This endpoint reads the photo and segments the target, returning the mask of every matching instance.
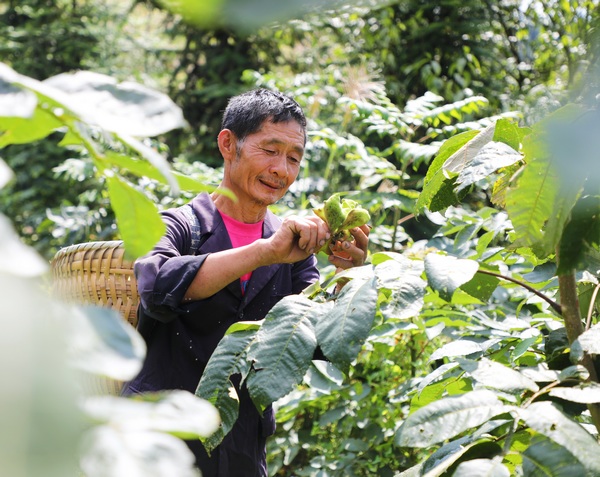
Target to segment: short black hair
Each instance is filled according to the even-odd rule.
[[[304,114],[297,102],[290,97],[282,93],[262,88],[258,88],[235,96],[230,99],[223,115],[221,129],[229,129],[234,133],[238,140],[243,141],[248,135],[258,132],[266,120],[276,123],[285,122],[292,120],[296,121],[303,128],[306,141],[306,128],[307,122]]]

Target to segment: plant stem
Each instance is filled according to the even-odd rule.
[[[569,273],[558,275],[559,287],[560,292],[562,313],[569,342],[571,345],[584,331],[580,312],[575,273],[572,271]],[[598,382],[598,376],[592,358],[588,353],[584,353],[581,363],[589,372],[589,381]],[[587,406],[595,426],[600,433],[600,406],[596,403],[591,403]]]
[[[527,284],[516,279],[497,273],[481,269],[476,272],[489,275],[506,280],[519,285],[538,296],[549,304],[552,308],[555,311],[559,314],[562,314],[562,306],[550,298],[534,288]]]

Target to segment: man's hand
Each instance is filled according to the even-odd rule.
[[[339,241],[330,246],[332,253],[329,257],[329,262],[336,266],[338,272],[349,268],[363,265],[367,256],[367,252],[369,240],[368,236],[371,229],[367,224],[363,226],[351,229],[350,232],[353,237],[352,241]]]
[[[320,249],[330,237],[330,233],[326,223],[318,217],[304,217],[290,216],[285,219],[280,227],[273,236],[267,239],[271,255],[270,260],[273,263],[292,263],[306,258]]]

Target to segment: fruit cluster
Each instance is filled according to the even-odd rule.
[[[330,245],[335,244],[339,241],[351,241],[353,238],[349,230],[366,224],[370,219],[370,215],[368,211],[360,206],[356,201],[349,199],[341,199],[340,194],[336,192],[326,200],[322,208],[314,208],[313,212],[319,217],[327,223],[331,233],[331,237],[327,242],[319,251],[325,252],[329,255],[332,253]]]

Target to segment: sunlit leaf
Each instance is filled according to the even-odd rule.
[[[453,477],[510,477],[510,473],[507,467],[498,461],[489,459],[474,459],[460,463],[453,474]]]
[[[473,341],[464,339],[457,339],[459,340],[452,341],[435,350],[430,357],[431,362],[432,361],[448,357],[465,356],[476,353],[481,353],[483,350],[480,344]]]
[[[33,115],[28,118],[6,118],[0,117],[0,131],[4,131],[0,135],[0,149],[12,144],[23,144],[36,141],[46,137],[63,125],[52,113],[44,109],[36,108]]]
[[[459,396],[448,397],[434,402],[420,409],[407,417],[396,433],[395,438],[396,444],[403,447],[427,447],[434,444],[454,437],[468,429],[479,426],[495,416],[506,412],[509,408],[503,404],[493,392],[482,390],[478,390]]]
[[[571,345],[571,357],[576,362],[580,361],[585,353],[596,355],[600,355],[600,323],[597,323],[580,335],[578,337]]]
[[[455,290],[472,279],[479,267],[476,261],[464,259],[433,253],[429,253],[425,258],[425,270],[429,284],[434,290],[438,291],[441,297],[446,301],[450,301]]]
[[[114,210],[121,235],[123,239],[126,257],[134,259],[148,253],[164,234],[166,229],[165,225],[161,218],[155,205],[142,193],[115,176],[110,176],[106,178],[112,206]]]
[[[527,390],[535,392],[540,389],[535,382],[517,371],[502,364],[483,357],[476,361],[458,358],[456,360],[465,371],[474,379],[487,387],[489,387],[511,393],[518,393]]]
[[[149,477],[157,477],[161,475],[161,469],[169,469],[170,474],[185,477],[198,477],[194,455],[182,439],[161,432],[142,430],[128,430],[108,425],[101,425],[91,428],[81,441],[82,454],[80,461],[81,469],[87,477],[115,477],[141,475]]]
[[[16,73],[4,64],[0,63],[0,117],[21,118],[31,118],[37,105],[37,97],[31,92],[18,87],[11,84],[16,77]]]
[[[456,180],[456,190],[457,192],[488,177],[499,169],[513,165],[522,159],[521,155],[511,147],[501,142],[497,142],[491,141],[483,146],[462,168]]]
[[[115,396],[97,396],[86,399],[83,406],[85,413],[97,421],[109,423],[114,427],[131,430],[149,430],[166,432],[187,439],[211,436],[220,425],[220,419],[217,410],[213,405],[189,392],[181,390],[171,390],[145,394],[126,398]]]
[[[112,378],[121,381],[127,381],[132,379],[140,372],[146,353],[146,343],[130,324],[126,322],[118,312],[112,309],[88,306],[72,309],[72,334],[77,339],[70,340],[68,348],[70,360],[73,366],[89,373]]]
[[[117,82],[116,78],[89,71],[80,71],[73,73],[63,73],[44,80],[42,83],[68,95],[73,104],[77,104],[77,108],[86,111],[92,122],[105,130],[135,137],[153,137],[185,125],[181,109],[165,94],[133,82]]]
[[[544,227],[548,220],[557,213],[555,209],[555,202],[559,189],[559,180],[556,169],[545,154],[533,146],[529,146],[533,150],[527,158],[527,163],[522,172],[506,192],[505,197],[505,205],[521,246],[540,247],[543,241]],[[548,251],[552,250],[556,243],[549,243],[545,244]]]
[[[4,187],[14,176],[14,174],[11,168],[0,158],[0,189]]]
[[[455,202],[453,188],[453,184],[450,177],[446,176],[442,167],[446,160],[459,150],[480,132],[475,130],[465,132],[454,136],[444,142],[440,149],[438,154],[431,164],[427,172],[422,191],[418,198],[415,208],[416,213],[420,214],[427,208],[434,211],[431,207],[432,202],[442,190],[447,190],[453,200],[448,200],[448,206]],[[434,210],[441,210],[439,207]]]
[[[48,264],[41,256],[36,253],[34,249],[23,244],[7,218],[0,213],[0,272],[10,273],[16,276],[32,277],[44,274],[48,269]]]
[[[600,384],[592,382],[570,387],[555,387],[548,393],[553,396],[573,402],[584,403],[600,403]]]

